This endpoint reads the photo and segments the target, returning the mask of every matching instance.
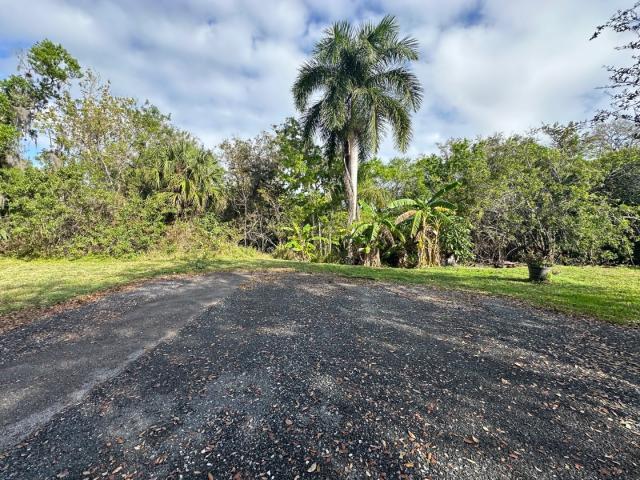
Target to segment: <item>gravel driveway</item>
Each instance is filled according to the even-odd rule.
[[[325,276],[283,273],[234,278],[223,292],[216,285],[217,274],[192,281],[209,283],[205,290],[221,301],[191,304],[186,285],[174,285],[170,293],[191,306],[174,326],[171,314],[156,322],[153,345],[110,366],[105,377],[96,377],[74,397],[57,377],[48,403],[55,406],[49,415],[17,434],[6,427],[25,420],[14,406],[11,422],[0,409],[0,438],[13,438],[0,454],[0,479],[86,478],[90,479],[165,478],[238,479],[269,478],[411,478],[489,479],[640,478],[640,330],[565,317],[493,297],[427,288],[355,281]],[[14,383],[29,382],[29,365],[44,354],[56,376],[55,351],[73,348],[67,345],[52,346],[47,338],[59,338],[62,331],[80,331],[68,344],[87,342],[82,329],[111,315],[120,320],[127,310],[131,330],[144,315],[144,304],[119,311],[118,302],[107,296],[101,309],[88,308],[83,315],[60,314],[0,336],[0,406],[30,404],[27,397],[9,401],[7,392]],[[101,335],[96,350],[115,348],[121,340]]]

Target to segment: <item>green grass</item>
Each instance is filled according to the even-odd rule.
[[[131,259],[89,258],[74,260],[32,260],[28,261],[4,258],[0,258],[0,315],[28,308],[40,308],[50,306],[72,298],[131,283],[141,279],[173,274],[194,273],[212,270],[247,269],[259,268],[263,262],[268,266],[270,260],[252,257],[231,259],[225,257],[205,260],[184,258],[140,257]]]
[[[412,270],[384,268],[379,269],[329,264],[309,264],[276,260],[264,257],[248,256],[244,258],[189,259],[185,258],[149,257],[126,259],[91,258],[78,260],[38,260],[28,261],[0,258],[0,315],[25,309],[47,307],[75,297],[92,293],[143,279],[162,275],[220,270],[248,270],[281,267],[287,267],[311,273],[330,273],[344,276],[403,283],[422,284],[510,296],[540,306],[595,317],[615,323],[640,325],[640,268],[554,267],[557,273],[549,284],[532,284],[526,281],[526,268],[502,269],[465,267]]]

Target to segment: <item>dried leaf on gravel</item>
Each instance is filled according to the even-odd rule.
[[[470,435],[464,438],[464,442],[471,445],[477,445],[480,443],[478,438],[472,435]]]

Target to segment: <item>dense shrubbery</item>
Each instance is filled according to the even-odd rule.
[[[24,257],[101,255],[122,256],[152,251],[197,253],[224,250],[239,244],[293,259],[411,267],[453,262],[494,262],[531,259],[542,262],[613,264],[639,262],[640,200],[640,148],[632,123],[617,122],[588,127],[550,125],[524,136],[450,140],[438,153],[414,159],[398,158],[386,163],[375,158],[362,160],[359,168],[360,218],[349,226],[342,159],[335,159],[307,141],[299,124],[293,118],[253,139],[229,139],[214,152],[171,124],[169,118],[151,105],[113,96],[95,74],[84,71],[77,99],[71,96],[68,83],[82,73],[71,57],[58,47],[42,41],[35,57],[27,57],[28,70],[0,82],[0,254]],[[36,135],[50,139],[47,146],[32,163],[21,157],[18,139]],[[42,62],[61,68],[41,69]]]
[[[0,89],[5,125],[16,134],[0,146],[0,220],[0,254],[27,257],[56,256],[74,257],[91,254],[117,256],[136,254],[160,248],[168,251],[196,249],[214,251],[237,239],[233,226],[221,227],[216,212],[220,212],[224,201],[223,169],[215,156],[195,139],[171,125],[169,118],[149,104],[140,105],[133,99],[112,96],[109,87],[90,71],[82,73],[77,63],[60,47],[44,40],[31,49],[25,58],[26,71],[1,81]],[[20,156],[20,145],[15,140],[16,135],[24,137],[43,137],[49,140],[48,148],[42,150],[33,165]],[[72,98],[69,88],[69,79],[83,77],[79,84],[80,97]]]

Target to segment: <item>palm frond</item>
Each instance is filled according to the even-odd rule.
[[[303,133],[302,131],[303,138],[307,143],[311,143],[316,132],[320,126],[322,121],[321,114],[323,107],[322,100],[317,102],[303,114],[301,121]]]
[[[406,62],[409,61],[415,61],[419,59],[419,45],[417,39],[410,37],[405,37],[387,45],[384,51],[381,55],[382,60],[388,65]]]
[[[379,107],[383,115],[388,119],[393,131],[394,141],[397,148],[402,151],[405,151],[407,146],[411,139],[411,120],[408,111],[402,102],[388,95],[384,95],[379,97]]]
[[[335,23],[324,31],[325,35],[316,45],[313,52],[314,56],[320,60],[332,63],[337,64],[343,51],[349,46],[352,41],[353,34],[351,25],[346,21],[342,21]]]
[[[385,69],[371,77],[368,82],[372,86],[382,89],[391,93],[407,105],[414,111],[417,111],[421,105],[423,90],[416,75],[411,72],[404,66],[390,69]]]
[[[303,64],[300,68],[296,79],[292,88],[295,106],[300,111],[305,111],[309,99],[317,89],[325,88],[328,82],[334,74],[334,69],[327,65],[320,62],[316,59],[311,59]]]
[[[375,215],[375,211],[373,207],[367,203],[363,201],[360,201],[359,204],[362,211],[364,213],[367,215],[371,215],[371,216]]]

